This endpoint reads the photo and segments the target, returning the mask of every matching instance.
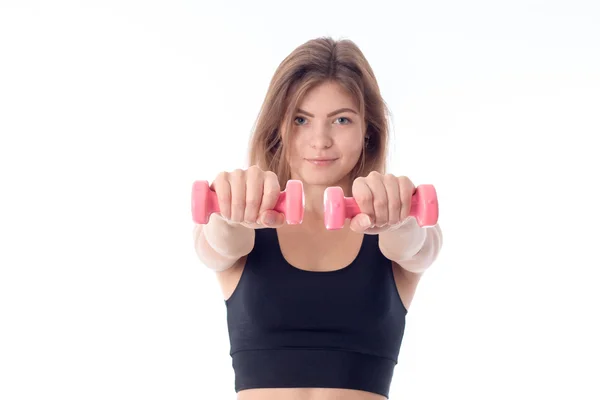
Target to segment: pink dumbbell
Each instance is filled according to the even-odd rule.
[[[284,214],[288,224],[300,224],[303,219],[305,202],[302,182],[297,180],[289,180],[286,185],[286,190],[280,193],[278,200],[274,208],[274,210]],[[220,211],[216,194],[213,190],[210,189],[208,181],[202,180],[193,182],[192,195],[192,204],[191,208],[193,221],[199,224],[208,224],[210,214]]]
[[[345,197],[342,188],[338,187],[330,187],[325,190],[324,205],[324,216],[326,228],[330,230],[339,229],[343,227],[346,219],[353,217],[361,212],[354,198],[350,197]],[[421,185],[416,188],[416,192],[412,196],[410,216],[415,217],[419,226],[432,226],[436,224],[438,219],[438,204],[436,191],[433,185]]]

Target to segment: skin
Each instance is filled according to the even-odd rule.
[[[329,82],[314,88],[304,97],[296,117],[293,131],[286,133],[290,135],[291,154],[289,160],[293,179],[302,180],[305,192],[305,216],[301,225],[286,225],[282,215],[270,210],[279,196],[279,185],[274,174],[252,167],[245,171],[238,170],[219,175],[212,186],[220,200],[221,215],[213,214],[208,225],[196,227],[196,249],[201,261],[216,271],[224,299],[228,299],[234,291],[240,279],[248,252],[253,248],[254,229],[276,227],[283,256],[296,268],[314,271],[326,271],[344,268],[357,256],[364,234],[380,234],[380,242],[392,244],[381,248],[384,255],[393,261],[395,281],[401,298],[406,308],[410,306],[422,271],[410,271],[401,267],[397,260],[412,257],[424,245],[424,231],[406,218],[410,210],[410,199],[415,187],[408,178],[372,173],[367,177],[351,180],[349,174],[360,158],[365,136],[363,117],[357,114],[358,106],[350,95],[338,84]],[[238,400],[382,400],[384,396],[355,390],[315,388],[292,388],[288,389],[257,389],[245,390],[238,393]],[[343,229],[330,231],[326,230],[323,221],[323,193],[328,186],[341,186],[347,196],[354,196],[363,212],[347,222]],[[403,255],[398,252],[400,238],[408,243]],[[331,115],[335,110],[345,110]]]

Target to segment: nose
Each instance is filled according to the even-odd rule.
[[[315,127],[311,133],[310,140],[310,146],[315,149],[326,149],[332,146],[332,137],[327,124],[320,124],[315,126]]]

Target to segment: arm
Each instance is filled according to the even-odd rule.
[[[212,214],[208,224],[204,225],[195,225],[193,231],[193,236],[195,251],[200,260],[209,268],[215,271],[223,271],[228,269],[234,265],[240,258],[248,254],[254,246],[255,230],[239,224],[231,224],[224,220],[217,214]]]
[[[407,271],[416,274],[422,274],[430,267],[437,258],[443,243],[443,236],[439,223],[431,227],[420,228],[415,219],[410,216],[404,223],[394,230],[384,232],[380,234],[379,241],[379,246],[384,256],[397,264]]]

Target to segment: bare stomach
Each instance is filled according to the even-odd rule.
[[[318,388],[292,388],[270,389],[249,389],[240,391],[237,396],[237,400],[384,400],[387,398],[381,395],[358,390],[340,389]]]

